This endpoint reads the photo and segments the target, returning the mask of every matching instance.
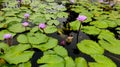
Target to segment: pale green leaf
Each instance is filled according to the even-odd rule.
[[[104,49],[103,48],[99,46],[100,45],[95,42],[91,40],[84,40],[82,41],[81,42],[77,44],[78,48],[80,51],[89,55],[96,54],[103,54],[104,53]]]

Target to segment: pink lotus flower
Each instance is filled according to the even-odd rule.
[[[103,0],[99,0],[100,3],[103,3],[105,1]]]
[[[25,18],[29,18],[30,15],[27,13],[25,14],[24,15]]]
[[[21,24],[25,27],[26,27],[30,24],[27,22],[25,22]]]
[[[74,0],[70,0],[71,3],[74,3]]]
[[[39,26],[39,28],[44,29],[46,26],[46,24],[42,23],[40,23]]]
[[[77,18],[77,20],[81,21],[82,22],[86,20],[87,18],[87,17],[83,15],[79,15]]]
[[[5,34],[4,37],[4,39],[8,39],[12,38],[12,35],[10,34]]]

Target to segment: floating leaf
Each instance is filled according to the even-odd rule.
[[[65,60],[65,64],[66,62],[65,67],[75,67],[75,63],[71,57],[66,57],[64,58]]]
[[[99,43],[103,48],[112,53],[120,55],[120,40],[114,39],[116,38],[112,38],[109,36],[104,37],[103,39],[99,40]]]
[[[34,33],[36,34],[32,33],[34,34],[30,35],[28,33],[28,37],[27,35],[29,43],[34,44],[39,44],[44,43],[48,41],[48,37],[45,35],[41,33]]]
[[[75,31],[80,29],[79,28],[79,27],[81,23],[81,22],[77,20],[70,23],[70,28]]]
[[[4,51],[5,54],[6,52],[9,48],[9,46],[8,45],[4,43],[0,43],[0,49],[1,49],[5,50]],[[1,50],[0,51],[0,53],[2,53]]]
[[[84,40],[82,41],[81,42],[77,44],[78,48],[80,51],[89,55],[96,54],[103,54],[104,53],[104,49],[103,48],[99,46],[100,45],[95,42],[91,40]]]
[[[99,35],[98,37],[99,39],[103,39],[104,37],[111,36],[109,37],[113,38],[115,37],[114,33],[113,33],[108,30],[102,30]]]
[[[80,57],[79,57],[75,59],[76,67],[88,67],[87,62],[84,58]]]
[[[91,55],[91,57],[95,59],[96,62],[89,62],[89,66],[92,67],[117,67],[113,61],[103,55]]]
[[[27,62],[32,56],[34,52],[32,51],[25,51],[25,50],[30,48],[30,45],[26,44],[22,45],[24,44],[20,44],[16,46],[13,46],[7,51],[5,55],[2,56],[2,58],[4,58],[8,63],[13,64],[17,64],[23,62]]]
[[[33,45],[34,48],[37,48],[43,51],[53,48],[56,46],[57,46],[58,41],[57,40],[53,38],[49,38],[48,42],[43,44],[37,45]]]
[[[6,34],[12,34],[13,38],[15,35],[15,33],[12,33],[7,30],[3,30],[1,31],[0,32],[0,40],[4,40],[4,37],[2,37]]]
[[[26,35],[22,34],[21,34],[17,37],[17,41],[21,43],[28,43],[28,39]]]
[[[25,63],[18,64],[20,65],[17,67],[31,67],[31,63],[29,62],[27,62]]]
[[[58,29],[54,26],[47,26],[44,30],[44,32],[49,34],[52,33],[56,32],[57,30]]]
[[[100,21],[101,20],[97,21],[94,21],[90,23],[90,24],[95,26],[99,28],[107,28],[108,26],[107,22],[106,22],[102,20]]]
[[[10,31],[16,33],[20,33],[26,31],[24,25],[23,27],[22,23],[16,23],[18,24],[14,24],[7,29]]]
[[[30,32],[34,33],[38,31],[39,30],[38,26],[33,27],[30,31]]]
[[[59,12],[57,15],[57,17],[62,18],[67,18],[68,17],[68,13],[63,12]]]
[[[47,63],[43,65],[40,65],[40,67],[57,67],[55,66],[60,67],[64,67],[64,60],[62,59],[63,58],[57,55],[45,55],[36,62],[40,63],[38,64]],[[59,61],[58,62],[58,60],[59,60]]]
[[[83,26],[81,30],[85,33],[89,34],[90,35],[98,35],[99,34],[101,30],[100,29],[95,27],[96,26]]]
[[[57,20],[51,20],[46,23],[49,25],[53,25],[53,24],[57,26],[58,25],[61,23]]]
[[[61,56],[63,57],[68,56],[67,50],[61,46],[58,46],[54,48],[55,53],[56,53]]]

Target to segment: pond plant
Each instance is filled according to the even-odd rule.
[[[91,2],[86,0],[84,1],[71,0],[69,1],[64,0],[62,1],[56,2],[53,0],[43,0],[45,1],[39,0],[2,0],[0,3],[2,2],[3,6],[0,11],[0,67],[119,67],[120,65],[120,13],[119,15],[120,9],[120,5],[117,3],[111,6],[111,2],[107,3],[101,0],[101,1],[91,3]]]

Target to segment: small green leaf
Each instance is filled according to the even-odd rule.
[[[80,29],[79,28],[79,27],[81,23],[81,22],[77,20],[70,23],[70,28],[75,31]]]
[[[21,43],[28,43],[28,39],[26,35],[22,34],[21,34],[17,37],[17,41]]]
[[[112,53],[120,55],[120,40],[114,39],[116,38],[112,38],[109,36],[104,37],[103,39],[99,40],[99,43],[103,48]]]
[[[100,29],[95,27],[96,26],[83,26],[81,30],[83,31],[81,32],[83,32],[90,35],[98,35],[99,34],[101,30]]]
[[[115,37],[114,33],[113,33],[108,30],[102,30],[99,35],[98,37],[99,39],[103,39],[104,37],[111,36],[109,37],[113,38]]]
[[[28,34],[28,37],[27,35],[29,43],[34,44],[39,44],[47,42],[49,38],[45,35],[41,33],[35,33],[34,35],[34,33],[31,35]]]
[[[107,22],[102,20],[100,21],[101,20],[97,21],[94,21],[90,23],[90,24],[95,26],[99,28],[107,28],[108,26]]]
[[[89,55],[96,54],[103,54],[104,53],[104,49],[103,48],[99,46],[100,45],[95,42],[91,40],[84,40],[82,41],[81,42],[77,44],[78,48],[80,51]]]
[[[0,43],[0,49],[3,49],[4,51],[5,54],[6,52],[9,48],[8,44],[2,43]],[[1,50],[0,53],[2,53]]]
[[[18,24],[14,24],[7,29],[10,31],[16,33],[20,33],[25,31],[25,27],[21,24],[23,23],[16,23]]]
[[[65,64],[66,62],[65,67],[75,67],[75,63],[71,57],[66,57],[64,58],[65,60]]]
[[[49,38],[48,42],[43,44],[37,45],[33,45],[34,48],[37,48],[43,51],[53,48],[56,46],[57,46],[58,41],[57,40],[53,38]]]
[[[117,67],[115,63],[111,60],[103,55],[91,55],[91,57],[95,59],[96,62],[90,62],[89,65],[91,67]]]
[[[27,62],[32,56],[34,52],[32,51],[24,51],[30,48],[30,45],[26,44],[22,45],[24,44],[20,44],[16,46],[13,46],[7,51],[5,55],[2,56],[2,58],[4,58],[8,63],[13,64],[17,64],[23,62]]]
[[[19,66],[17,67],[31,67],[31,62],[25,62],[27,63],[23,63],[19,64]]]
[[[44,55],[44,56],[39,59],[38,59],[37,63],[39,64],[44,63],[54,64],[55,63],[60,63],[64,61],[63,58],[59,57],[61,56],[55,55]],[[58,60],[59,60],[59,61],[58,62]]]
[[[49,25],[53,25],[53,24],[57,26],[58,25],[61,23],[57,20],[51,20],[46,23]]]
[[[88,67],[87,62],[84,58],[80,57],[79,57],[75,59],[76,67]]]
[[[56,53],[61,56],[64,57],[68,56],[67,50],[61,46],[58,46],[54,48],[55,53]]]
[[[56,32],[57,30],[58,29],[54,26],[47,26],[44,30],[44,32],[49,34],[52,33]]]

